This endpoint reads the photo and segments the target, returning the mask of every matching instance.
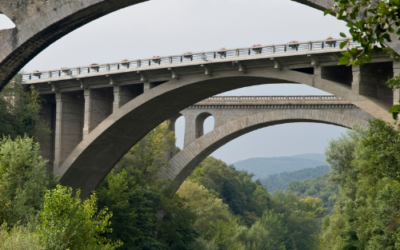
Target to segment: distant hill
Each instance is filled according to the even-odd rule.
[[[276,190],[286,190],[291,182],[296,181],[304,181],[312,179],[325,174],[330,171],[330,166],[320,166],[315,168],[308,168],[292,172],[285,172],[278,174],[271,175],[265,179],[261,179],[261,183],[266,187],[270,194]]]
[[[233,164],[237,170],[245,170],[249,172],[255,174],[254,179],[262,179],[266,178],[271,175],[286,172],[291,172],[296,171],[307,168],[311,168],[319,166],[326,165],[323,154],[301,154],[301,155],[278,157],[260,158],[252,158],[237,162]]]

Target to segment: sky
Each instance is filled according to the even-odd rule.
[[[330,36],[338,38],[340,32],[348,33],[344,23],[331,16],[323,16],[322,12],[289,0],[150,0],[150,1],[122,9],[94,21],[72,32],[51,45],[37,56],[24,67],[25,72],[36,70],[47,70],[88,65],[94,63],[118,62],[124,59],[132,60],[142,58],[179,54],[190,51],[195,52],[214,50],[223,47],[229,48],[246,47],[256,44],[266,45],[284,43],[294,40],[301,41],[322,40]],[[273,126],[257,130],[236,139],[217,150],[211,155],[230,164],[237,161],[253,157],[269,157],[286,156],[307,153],[322,153],[330,140],[338,137],[345,132],[344,128],[331,125],[308,123],[297,123]],[[297,84],[270,84],[239,89],[223,93],[220,95],[311,95],[330,94],[314,88]],[[176,124],[177,146],[183,147],[184,119],[180,118]],[[13,28],[13,23],[5,16],[0,14],[0,29]],[[212,130],[214,118],[210,117],[205,121],[205,132]]]

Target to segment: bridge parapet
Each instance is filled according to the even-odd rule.
[[[314,54],[325,53],[329,51],[340,51],[345,50],[350,47],[355,47],[360,45],[355,42],[349,42],[347,47],[343,49],[339,49],[339,44],[347,39],[331,39],[325,40],[299,42],[294,42],[282,44],[272,45],[246,47],[242,48],[228,49],[223,48],[219,50],[203,52],[191,53],[190,52],[183,54],[149,58],[132,60],[102,64],[94,64],[85,66],[33,72],[29,73],[23,74],[23,81],[26,83],[34,83],[42,79],[52,80],[61,79],[67,79],[73,77],[83,77],[91,75],[98,75],[121,71],[144,70],[175,67],[180,65],[201,64],[221,61],[244,60],[261,58],[266,57],[283,57],[295,54],[313,53]],[[275,67],[280,68],[279,62],[276,61]],[[245,71],[244,66],[241,71]]]
[[[350,104],[350,102],[346,101],[339,97],[331,95],[321,95],[317,96],[312,96],[213,96],[195,104],[196,105],[224,104],[226,105],[243,104],[289,104],[293,103],[302,104],[326,104],[330,103],[341,104]]]

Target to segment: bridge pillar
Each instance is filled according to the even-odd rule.
[[[187,112],[183,113],[185,120],[185,127],[184,144],[184,148],[190,144],[192,142],[196,140],[196,121],[195,123],[196,118],[194,114],[190,112]]]
[[[83,132],[83,136],[87,136],[92,130],[112,113],[113,105],[113,93],[111,88],[103,88],[99,89],[84,89],[85,108],[84,123]]]
[[[393,76],[399,76],[400,74],[400,61],[396,60],[394,61],[393,62]],[[400,89],[395,89],[393,93],[393,105],[399,104],[400,98]]]
[[[54,165],[53,173],[58,174],[58,169],[67,157],[79,143],[83,137],[84,104],[83,91],[73,91],[75,92],[56,93],[56,113],[55,136]]]

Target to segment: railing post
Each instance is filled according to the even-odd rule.
[[[311,52],[312,48],[312,42],[310,41],[308,45],[308,50],[310,50]]]
[[[48,78],[52,78],[52,76],[51,71],[48,71]]]
[[[169,64],[172,64],[172,57],[169,57]]]
[[[139,60],[137,60],[137,68],[140,68],[141,66],[141,61]]]
[[[275,53],[275,46],[271,46],[271,53]]]
[[[110,64],[107,64],[106,67],[106,71],[110,71]]]
[[[77,75],[80,75],[81,73],[81,68],[77,68]]]
[[[236,49],[236,57],[239,57],[239,49]]]

